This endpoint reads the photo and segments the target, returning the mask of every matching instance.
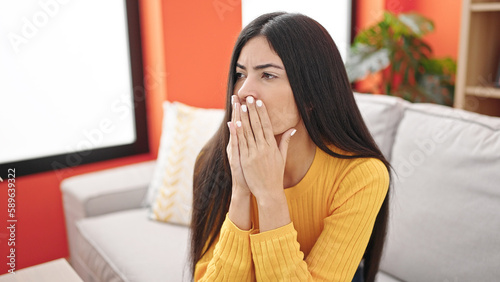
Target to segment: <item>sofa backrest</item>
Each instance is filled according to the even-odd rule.
[[[391,159],[391,152],[394,141],[395,134],[404,111],[404,108],[410,103],[400,98],[383,95],[378,95],[354,93],[355,99],[362,116],[367,126],[375,141],[386,158],[389,160]]]
[[[391,161],[394,170],[388,235],[381,270],[405,281],[497,281],[500,276],[500,188],[500,118],[489,117],[442,106],[426,104],[411,104],[406,106],[403,116],[395,135]]]

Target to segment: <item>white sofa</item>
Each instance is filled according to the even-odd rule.
[[[394,97],[375,95],[356,94],[358,105],[368,126],[380,148],[390,160],[394,169],[388,237],[378,281],[499,281],[500,274],[500,119],[430,104],[411,104]],[[186,265],[188,245],[188,228],[184,226],[157,222],[147,218],[147,208],[142,205],[156,163],[151,161],[72,177],[64,180],[61,185],[68,235],[71,264],[85,281],[189,281],[189,274]]]

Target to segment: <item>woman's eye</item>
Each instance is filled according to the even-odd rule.
[[[236,79],[244,78],[245,76],[243,73],[239,72],[237,72],[236,75]]]
[[[263,73],[263,78],[267,79],[271,79],[276,78],[276,76],[272,74],[268,73]]]

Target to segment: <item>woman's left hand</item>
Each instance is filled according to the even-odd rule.
[[[261,100],[256,101],[252,96],[248,96],[246,100],[246,105],[242,105],[240,112],[241,122],[236,122],[237,135],[239,146],[240,160],[244,176],[250,190],[257,200],[283,194],[283,179],[288,147],[291,136],[295,133],[295,129],[292,128],[283,133],[278,147],[273,131],[271,122],[265,106]]]

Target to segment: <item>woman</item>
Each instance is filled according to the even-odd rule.
[[[229,73],[225,121],[202,151],[195,166],[191,257],[192,268],[195,281],[273,281],[281,280],[308,281],[351,281],[364,257],[364,281],[373,281],[378,268],[384,240],[388,210],[389,165],[371,137],[356,105],[339,52],[327,31],[318,23],[302,14],[272,13],[260,16],[242,30],[234,48]]]

